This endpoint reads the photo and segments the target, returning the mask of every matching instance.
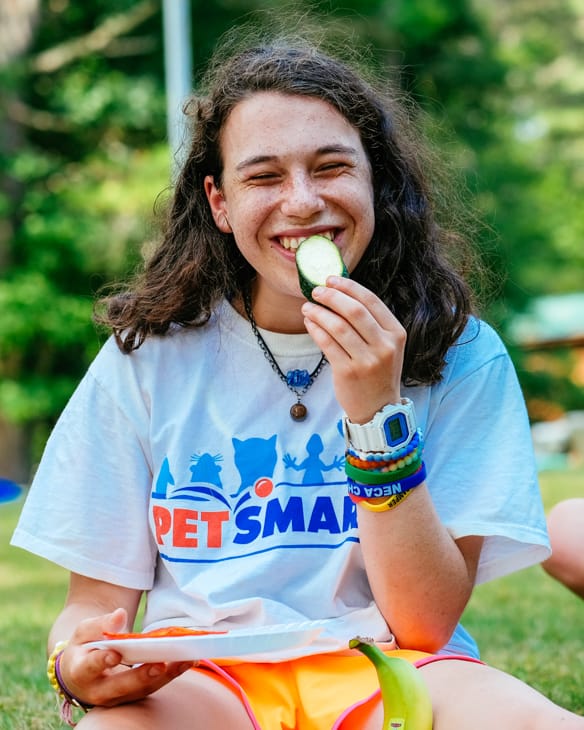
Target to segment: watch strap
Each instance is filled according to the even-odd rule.
[[[409,414],[409,427],[412,438],[416,431],[416,427],[412,401],[407,398],[402,398],[400,403],[386,405],[376,413],[370,421],[364,424],[353,424],[346,415],[343,419],[343,430],[346,442],[348,447],[353,447],[361,451],[369,452],[392,451],[392,447],[388,446],[386,435],[382,423],[396,413],[402,413],[407,410]]]

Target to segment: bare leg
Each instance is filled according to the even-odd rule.
[[[78,725],[83,730],[168,730],[175,727],[184,730],[252,730],[252,724],[239,697],[212,674],[201,671],[188,671],[143,701],[111,708],[95,708],[82,718]]]
[[[433,699],[435,717],[433,730],[539,730],[561,727],[565,730],[584,730],[584,719],[555,705],[542,695],[514,677],[487,666],[461,661],[449,660],[428,665],[421,670],[430,688]],[[189,671],[144,701],[108,709],[97,708],[89,712],[78,725],[83,730],[165,730],[172,727],[187,730],[252,730],[252,724],[239,697],[211,674]],[[381,730],[383,715],[380,702],[371,713],[365,712],[359,717],[358,727],[362,730]]]
[[[547,522],[553,554],[543,565],[544,569],[553,577],[566,586],[580,597],[584,598],[584,498],[572,498],[556,504],[550,511]]]
[[[584,719],[554,704],[532,688],[515,678],[491,667],[462,661],[449,660],[430,664],[421,669],[431,691],[434,707],[434,721],[433,730],[501,730],[550,730],[557,727],[567,730],[584,730]],[[380,702],[374,713],[360,725],[361,730],[381,730],[383,714]]]

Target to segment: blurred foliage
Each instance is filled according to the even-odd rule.
[[[3,91],[0,108],[0,415],[6,420],[24,425],[39,444],[99,347],[101,341],[90,320],[96,290],[135,267],[144,244],[153,238],[153,208],[158,194],[168,188],[170,156],[165,142],[166,132],[161,6],[157,0],[96,0],[87,4],[68,0],[14,0],[0,12],[0,81]],[[478,0],[337,0],[295,2],[300,10],[326,14],[330,33],[348,32],[356,44],[369,48],[373,60],[395,77],[433,123],[428,129],[464,182],[466,204],[482,222],[473,233],[494,285],[494,296],[484,314],[504,331],[509,319],[536,295],[582,289],[584,265],[584,214],[581,204],[584,182],[583,92],[584,88],[583,0],[569,0],[559,5],[551,0],[494,0],[486,5]],[[193,79],[195,83],[218,37],[251,11],[279,7],[279,0],[192,0]],[[561,396],[561,407],[572,407],[577,397],[568,386],[555,390],[548,378],[525,376],[524,384],[531,398]],[[513,350],[521,375],[530,371],[518,351]],[[33,32],[14,33],[17,20]],[[7,38],[22,38],[22,43],[2,43]]]

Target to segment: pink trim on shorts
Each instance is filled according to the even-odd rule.
[[[196,668],[201,668],[208,669],[219,675],[223,679],[231,686],[240,698],[250,720],[253,726],[254,730],[262,730],[261,726],[259,725],[249,701],[244,691],[237,681],[234,679],[220,666],[209,660],[200,660]],[[440,661],[453,660],[460,660],[474,663],[483,664],[481,660],[465,655],[431,655],[414,662],[415,667],[420,668],[429,664]],[[377,698],[380,694],[380,690],[378,689],[368,697],[354,704],[345,710],[336,720],[331,730],[342,730],[343,723],[352,713],[356,709],[363,706]]]
[[[250,720],[252,723],[254,730],[263,730],[258,723],[248,699],[244,691],[237,681],[234,679],[224,670],[220,666],[209,660],[200,660],[196,668],[201,667],[209,669],[220,676],[236,691],[242,702]]]
[[[441,661],[450,660],[461,660],[481,664],[485,664],[481,660],[461,654],[447,655],[442,655],[436,654],[420,659],[413,663],[416,668],[420,668],[429,664]],[[372,701],[380,696],[381,691],[378,689],[368,697],[354,704],[345,710],[336,720],[331,730],[342,730],[342,726],[345,720],[358,708],[363,706]]]

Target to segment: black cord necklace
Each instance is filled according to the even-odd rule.
[[[307,416],[308,412],[306,407],[301,401],[327,362],[325,355],[323,354],[314,370],[310,374],[307,370],[293,369],[284,374],[259,331],[253,315],[250,290],[246,289],[243,294],[243,300],[245,312],[257,341],[266,358],[274,371],[298,400],[290,407],[290,417],[296,421],[303,421]]]

